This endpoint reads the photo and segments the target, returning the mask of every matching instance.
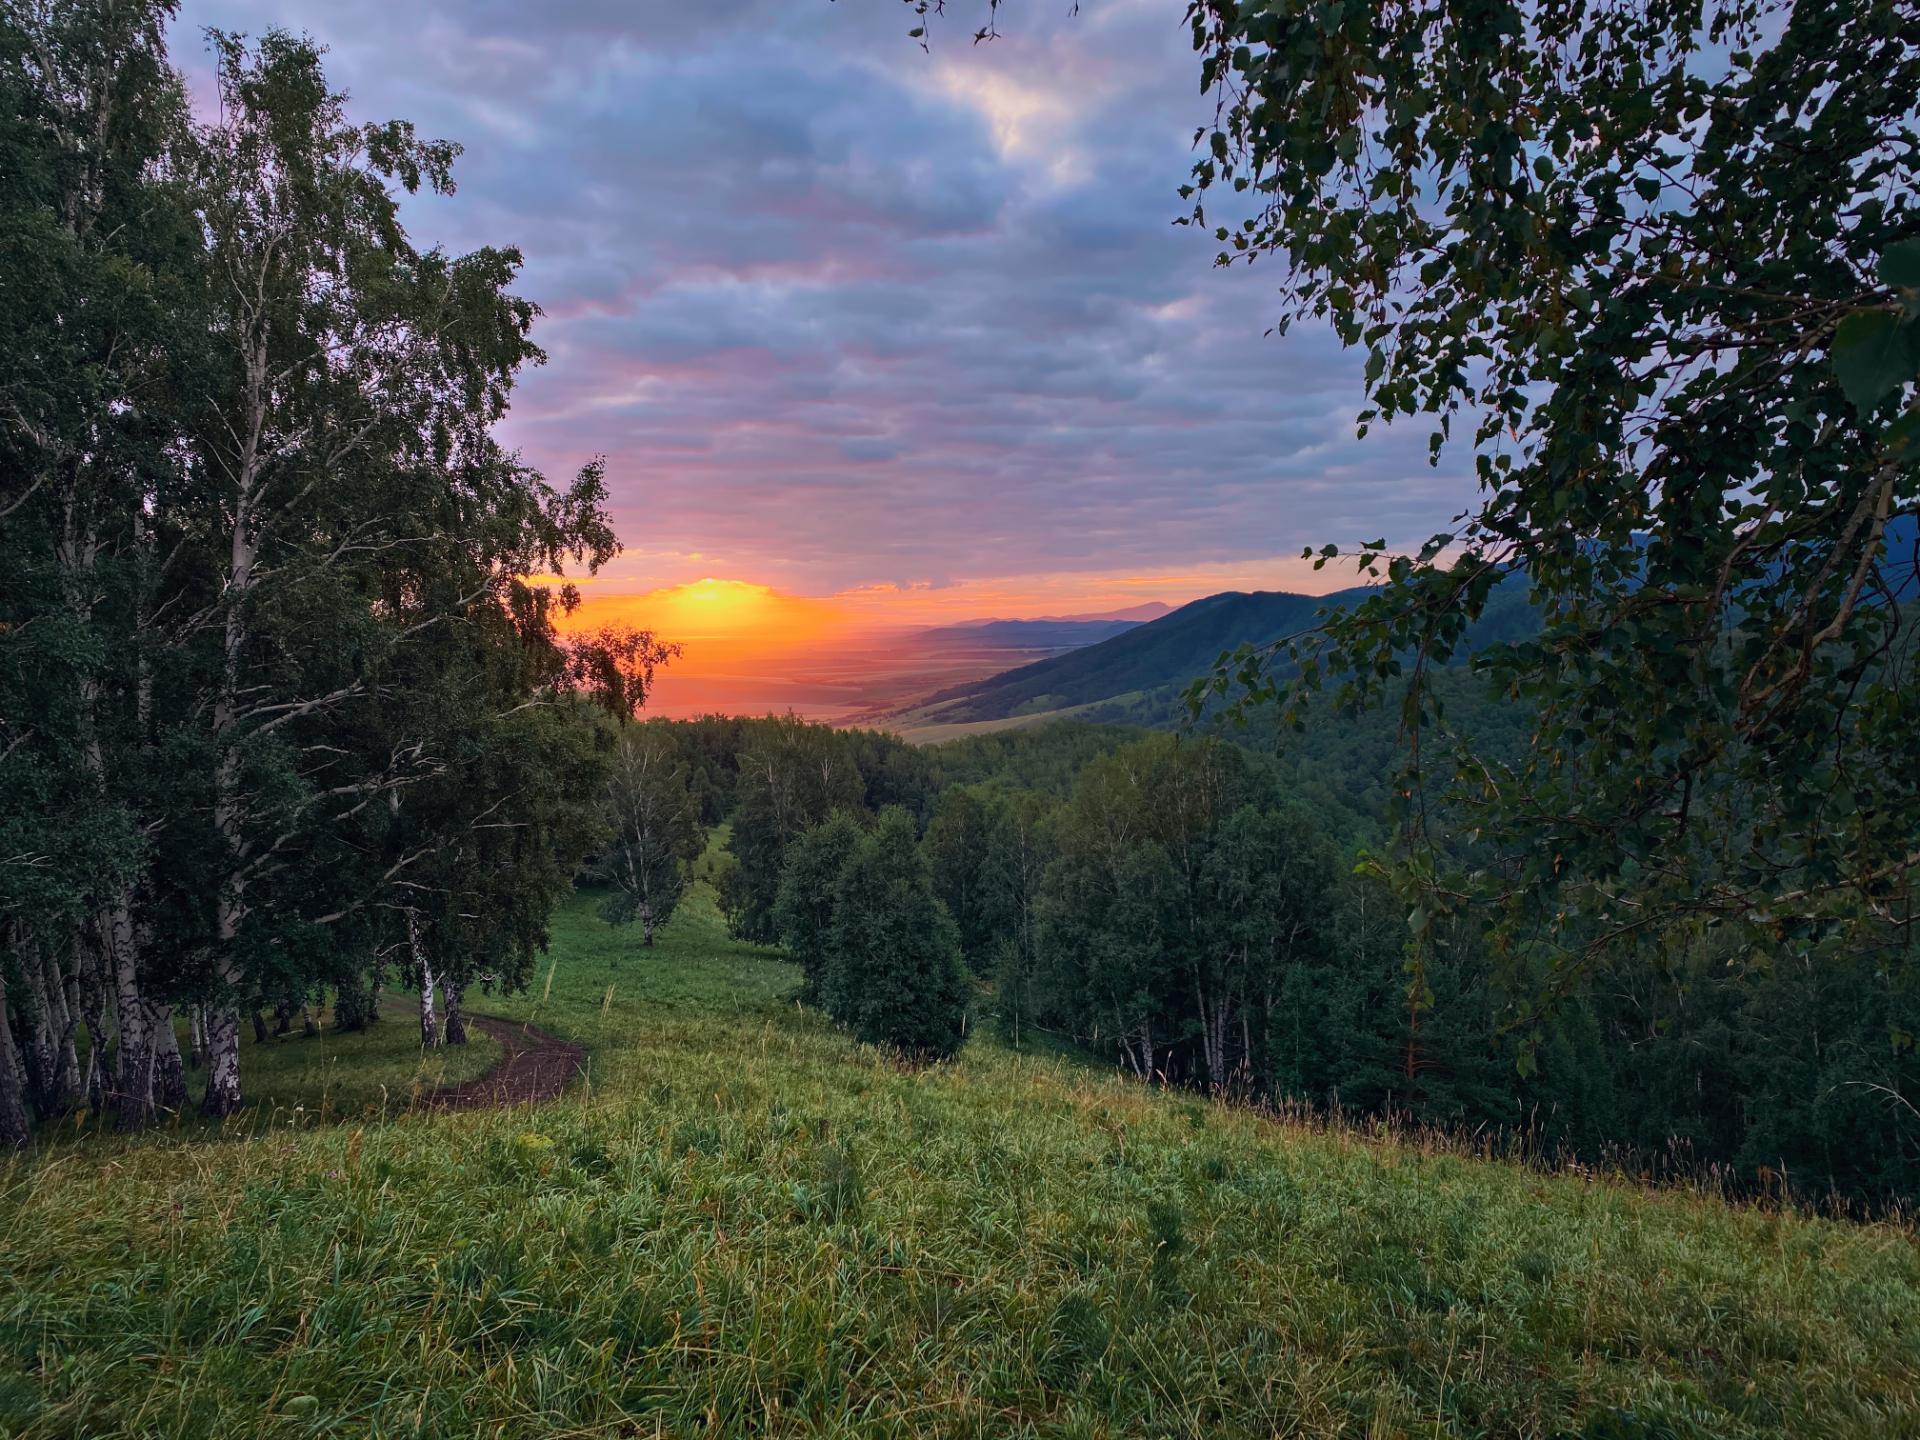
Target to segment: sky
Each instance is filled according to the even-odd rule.
[[[921,49],[908,6],[888,0],[184,0],[173,52],[202,97],[211,88],[203,28],[304,30],[329,47],[328,70],[358,120],[401,118],[464,145],[454,196],[410,201],[404,214],[416,239],[458,252],[486,244],[519,246],[549,363],[525,376],[502,437],[556,479],[604,453],[624,554],[590,585],[587,615],[674,619],[698,596],[765,594],[750,605],[709,605],[740,633],[813,641],[849,626],[936,624],[965,618],[1093,612],[1232,589],[1331,590],[1352,580],[1300,562],[1302,546],[1377,538],[1417,545],[1472,498],[1465,452],[1428,467],[1425,426],[1408,424],[1355,441],[1361,361],[1316,328],[1273,337],[1278,271],[1269,263],[1223,271],[1205,234],[1176,224],[1194,129],[1212,113],[1174,0],[1011,0],[994,42],[971,45],[972,0],[955,0]]]

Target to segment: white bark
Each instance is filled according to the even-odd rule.
[[[410,948],[418,970],[420,987],[420,1022],[422,1047],[429,1049],[438,1047],[440,1040],[434,1006],[433,987],[435,977],[432,972],[429,955],[420,938],[417,917],[409,911],[407,923]]]

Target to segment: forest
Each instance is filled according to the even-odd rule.
[[[1066,723],[915,748],[881,732],[841,731],[788,718],[711,718],[634,726],[658,750],[656,809],[730,827],[714,866],[722,910],[737,938],[784,945],[805,970],[805,995],[865,1039],[937,1056],[957,1049],[968,1007],[1017,1035],[1083,1048],[1151,1083],[1519,1138],[1543,1154],[1753,1187],[1762,1168],[1808,1194],[1874,1208],[1913,1198],[1920,1183],[1920,1122],[1898,1101],[1920,1082],[1911,1044],[1920,1004],[1883,947],[1905,943],[1898,932],[1837,961],[1754,974],[1712,937],[1670,968],[1649,952],[1625,951],[1553,1006],[1534,1067],[1522,1075],[1509,1032],[1514,996],[1490,964],[1479,933],[1450,922],[1424,963],[1422,1000],[1408,994],[1414,948],[1404,912],[1378,866],[1380,757],[1392,739],[1361,726],[1280,756],[1201,735]]]

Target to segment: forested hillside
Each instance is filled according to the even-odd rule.
[[[1038,661],[989,678],[937,692],[914,706],[910,720],[917,726],[985,721],[1097,705],[1085,718],[1163,726],[1175,714],[1177,697],[1194,677],[1208,672],[1219,657],[1244,645],[1259,647],[1312,627],[1324,611],[1350,607],[1371,592],[1357,588],[1318,597],[1277,592],[1228,592],[1198,599],[1166,615],[1065,655]],[[1521,587],[1516,584],[1499,594],[1470,632],[1474,644],[1519,638],[1535,624]]]
[[[1907,944],[1898,929],[1821,967],[1762,968],[1710,935],[1673,965],[1631,948],[1547,1011],[1528,1074],[1509,1029],[1534,997],[1500,987],[1485,938],[1467,923],[1447,922],[1415,977],[1406,908],[1363,858],[1386,842],[1378,805],[1395,736],[1379,715],[1351,729],[1329,725],[1280,758],[1211,738],[1069,723],[918,748],[882,733],[838,731],[785,718],[646,723],[679,748],[682,784],[732,836],[713,864],[721,906],[736,936],[786,946],[804,968],[806,995],[863,1032],[851,995],[878,993],[888,966],[853,984],[833,980],[860,936],[887,932],[912,973],[931,976],[957,956],[981,988],[973,1007],[1016,1033],[1047,1036],[1097,1054],[1144,1080],[1514,1136],[1551,1151],[1660,1171],[1721,1172],[1757,1186],[1762,1168],[1807,1192],[1873,1206],[1920,1196],[1920,1123],[1899,1099],[1920,1092],[1920,1062],[1902,1036],[1920,1032],[1920,1000],[1885,958]],[[1523,710],[1482,701],[1460,676],[1461,708],[1524,749]],[[896,1034],[866,1037],[922,1049],[926,1016],[945,1007],[955,1041],[966,1002],[945,989]],[[878,835],[895,861],[918,840],[918,865],[866,878],[847,866]]]

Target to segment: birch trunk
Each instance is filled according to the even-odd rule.
[[[243,664],[249,633],[246,609],[256,585],[257,514],[267,457],[263,441],[268,409],[268,364],[261,316],[249,316],[245,348],[244,431],[237,468],[223,635],[223,666],[213,708],[212,733],[220,753],[214,776],[213,823],[226,848],[228,871],[221,879],[216,914],[218,953],[216,968],[224,993],[210,1014],[207,1032],[210,1072],[202,1110],[209,1117],[236,1114],[243,1102],[239,1069],[239,998],[249,981],[235,951],[238,931],[247,913],[248,812],[237,733],[241,719]]]
[[[23,1037],[21,1045],[21,1059],[27,1082],[27,1096],[41,1122],[63,1112],[69,1100],[60,1090],[56,1056],[55,1021],[39,948],[30,938],[16,942],[27,1003],[21,1007]]]
[[[101,980],[110,986],[119,1029],[114,1078],[116,1127],[122,1131],[136,1129],[148,1123],[155,1111],[152,1078],[155,1062],[152,1017],[139,983],[139,945],[132,914],[133,887],[127,886],[116,904],[99,918],[104,974]]]
[[[78,1097],[81,1092],[81,1070],[77,1054],[76,1041],[83,1014],[80,993],[80,976],[84,950],[76,931],[67,945],[68,965],[64,970],[54,957],[48,956],[50,988],[59,998],[61,1019],[59,1047],[56,1056],[66,1093]]]
[[[421,942],[416,917],[410,912],[408,918],[408,934],[411,951],[418,970],[420,990],[420,1023],[422,1048],[436,1048],[440,1042],[434,1007],[433,990],[434,978],[427,949]]]
[[[171,1005],[149,1001],[148,1012],[149,1053],[153,1058],[150,1093],[155,1108],[176,1112],[184,1109],[187,1099],[186,1082]]]
[[[202,1068],[205,1063],[204,1029],[202,1015],[202,1007],[195,1005],[189,1008],[189,1033],[190,1053],[188,1063],[189,1068],[196,1071]]]
[[[234,943],[243,914],[244,881],[230,874],[222,883],[216,911],[217,943],[216,977],[220,986],[220,1000],[205,1009],[202,1026],[209,1075],[201,1107],[203,1116],[223,1117],[238,1113],[243,1103],[239,1062],[239,998],[246,980],[234,955]],[[224,801],[216,803],[216,826],[226,835],[228,827],[221,823]],[[230,822],[235,812],[227,805],[224,813]],[[224,761],[220,770],[224,774],[228,767]]]
[[[445,1005],[444,1044],[463,1045],[468,1044],[468,1034],[464,1021],[462,1005],[464,987],[457,984],[449,977],[442,976],[442,994]]]
[[[32,1143],[32,1133],[26,1106],[26,1073],[16,1046],[4,999],[4,994],[0,994],[0,1148],[25,1149]]]
[[[81,1076],[72,1043],[75,1025],[68,1007],[64,978],[55,962],[28,928],[16,922],[14,946],[29,1004],[21,1011],[26,1032],[22,1055],[28,1083],[28,1098],[41,1122],[69,1112],[81,1095]]]
[[[209,1072],[201,1112],[208,1117],[224,1117],[237,1113],[243,1105],[239,1069],[239,1031],[240,1017],[237,1004],[227,1003],[207,1008],[205,1026]]]
[[[1224,1027],[1222,1023],[1226,1002],[1223,998],[1210,1002],[1205,988],[1196,973],[1194,981],[1194,991],[1197,1012],[1201,1022],[1201,1035],[1203,1046],[1203,1062],[1207,1070],[1209,1086],[1217,1091],[1224,1083]]]

